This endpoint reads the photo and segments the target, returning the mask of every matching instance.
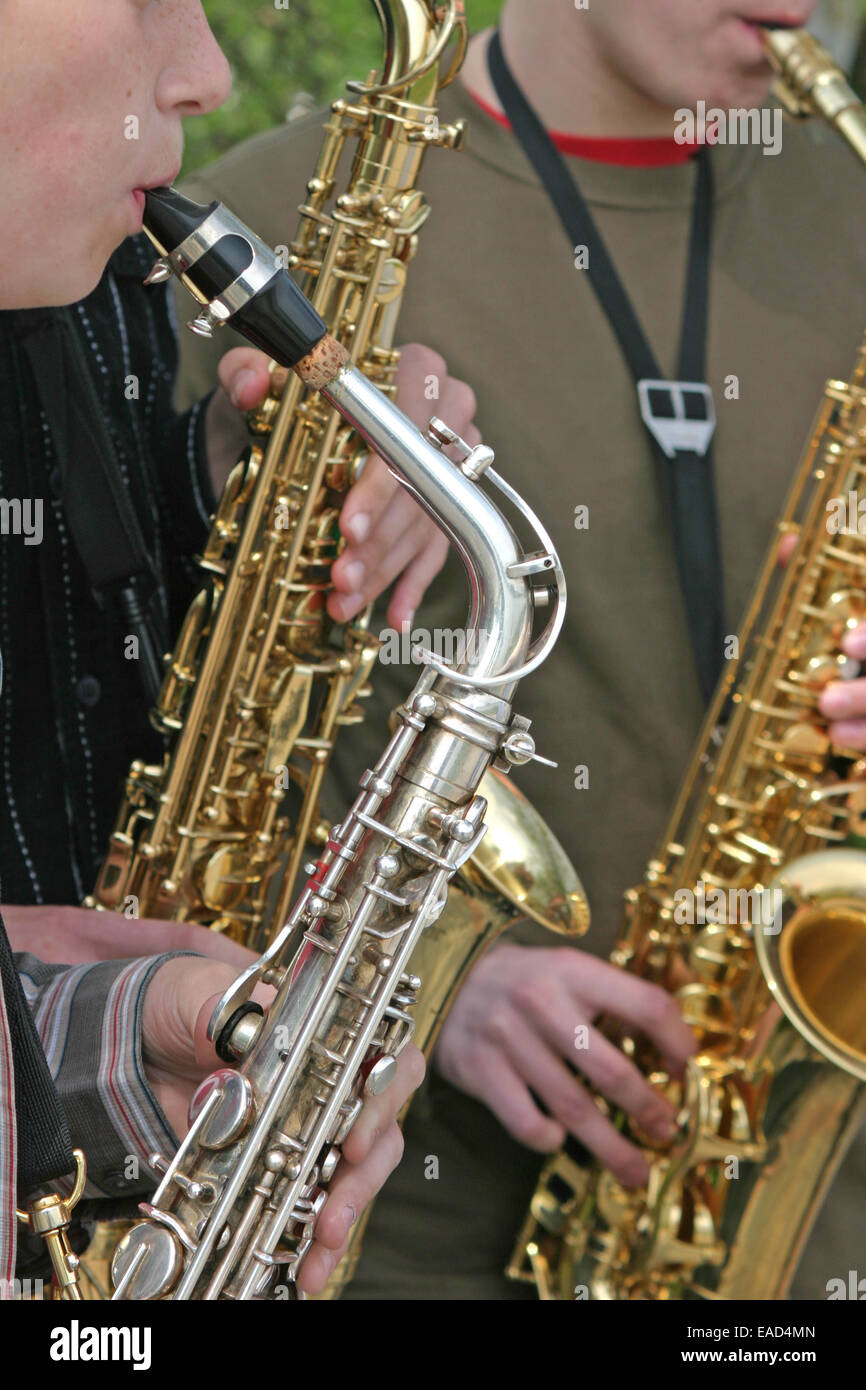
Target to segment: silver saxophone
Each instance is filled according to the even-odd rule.
[[[178,274],[204,308],[193,326],[206,333],[225,320],[324,395],[446,533],[463,560],[471,590],[464,661],[452,666],[425,650],[421,677],[397,714],[395,730],[376,766],[363,774],[357,799],[316,863],[284,928],[261,957],[241,974],[219,1002],[208,1032],[227,1065],[203,1081],[191,1103],[189,1131],[171,1162],[151,1157],[161,1180],[142,1216],[118,1245],[112,1267],[116,1299],[296,1299],[296,1280],[341,1150],[365,1097],[387,1087],[413,1030],[412,1007],[422,983],[409,967],[417,942],[444,910],[449,882],[482,841],[486,800],[476,791],[490,764],[504,771],[537,757],[527,720],[511,711],[515,684],[545,659],[563,623],[566,582],[551,540],[531,510],[491,467],[492,450],[469,446],[435,418],[425,435],[356,369],[265,244],[219,203],[201,208],[168,188],[148,193],[145,227],[161,256],[150,278]],[[499,490],[535,535],[529,552],[482,484]],[[277,991],[265,1012],[250,997],[259,983]],[[547,608],[547,621],[539,633],[535,610]]]

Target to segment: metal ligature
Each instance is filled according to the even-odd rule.
[[[526,720],[512,713],[515,684],[544,660],[564,620],[565,591],[562,570],[549,537],[526,505],[493,469],[489,447],[461,448],[452,432],[435,420],[425,436],[357,369],[267,247],[220,203],[203,208],[168,189],[148,192],[144,225],[167,267],[182,278],[214,322],[227,321],[324,395],[444,530],[463,560],[471,591],[466,659],[454,668],[432,652],[423,652],[424,671],[399,713],[398,725],[378,763],[363,776],[358,797],[340,826],[333,828],[284,927],[265,952],[226,992],[210,1022],[209,1034],[227,1065],[200,1085],[190,1109],[191,1128],[138,1222],[119,1244],[112,1267],[116,1298],[263,1299],[292,1291],[345,1139],[366,1094],[384,1089],[412,1032],[412,1006],[422,983],[409,967],[418,941],[444,910],[449,882],[483,839],[486,802],[476,789],[491,763],[505,771],[536,756]],[[528,552],[487,491],[489,486],[514,507],[536,539]],[[277,991],[266,1013],[250,996],[259,982]],[[456,442],[461,459],[455,464],[441,450]],[[534,635],[538,608],[548,611],[544,629]]]
[[[866,544],[858,521],[866,502],[866,342],[847,381],[829,380],[796,478],[738,637],[739,658],[728,663],[665,833],[641,885],[626,894],[625,926],[612,962],[674,993],[698,1043],[681,1081],[668,1075],[646,1040],[609,1031],[678,1112],[678,1131],[671,1144],[656,1143],[618,1112],[622,1130],[644,1151],[651,1177],[643,1189],[626,1189],[572,1140],[545,1163],[509,1267],[510,1277],[535,1283],[541,1299],[783,1299],[818,1211],[849,1144],[866,1116],[866,851],[866,760],[858,751],[833,745],[816,703],[826,684],[860,674],[840,646],[846,631],[866,618]],[[842,76],[808,34],[779,30],[766,36],[791,102],[827,114],[864,159],[866,121],[845,94]]]

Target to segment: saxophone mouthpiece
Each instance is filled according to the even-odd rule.
[[[811,34],[805,30],[778,25],[763,25],[764,46],[771,65],[778,76],[773,91],[789,114],[800,119],[818,115],[841,134],[860,161],[866,164],[866,115],[861,98],[853,88],[829,51]]]
[[[204,206],[168,187],[146,190],[143,228],[160,255],[145,283],[158,283],[174,273],[201,304],[203,310],[190,325],[194,332],[207,337],[230,320],[234,329],[285,367],[295,367],[313,356],[320,365],[314,386],[322,374],[321,361],[326,359],[328,371],[339,370],[347,354],[338,355],[339,365],[327,337],[327,326],[290,277],[273,250],[219,201]]]
[[[145,209],[143,217],[144,228],[151,240],[165,251],[170,251],[181,245],[220,205],[216,200],[208,205],[201,205],[181,194],[174,188],[165,186],[145,190]]]

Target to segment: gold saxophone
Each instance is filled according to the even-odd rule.
[[[625,928],[612,962],[673,992],[697,1038],[697,1051],[680,1082],[666,1074],[644,1039],[618,1040],[679,1112],[678,1134],[668,1146],[655,1143],[619,1114],[617,1120],[647,1158],[651,1176],[645,1190],[626,1189],[571,1140],[545,1164],[507,1272],[511,1277],[535,1283],[541,1299],[783,1299],[823,1198],[866,1112],[866,851],[866,761],[859,752],[833,746],[815,703],[825,684],[858,673],[840,647],[845,631],[866,617],[866,546],[856,521],[866,490],[866,341],[848,381],[829,381],[791,493],[739,635],[739,654],[720,684],[659,850],[640,885],[626,895]],[[806,33],[778,30],[766,36],[788,110],[826,115],[866,162],[866,122],[861,104],[826,52]],[[792,539],[797,545],[784,571],[779,561]]]
[[[359,723],[380,644],[368,630],[370,611],[336,632],[323,610],[333,562],[339,552],[338,510],[370,447],[330,403],[292,374],[276,369],[268,398],[250,420],[255,438],[226,483],[201,560],[206,582],[190,607],[167,668],[152,720],[167,742],[162,764],[134,763],[97,886],[85,905],[143,916],[199,922],[261,952],[271,944],[287,919],[304,861],[326,847],[332,829],[319,813],[319,795],[339,728]],[[350,99],[334,102],[288,261],[301,288],[364,376],[391,397],[399,355],[392,344],[406,279],[429,208],[416,184],[429,145],[460,148],[463,128],[438,123],[437,97],[462,62],[467,28],[460,0],[372,0],[386,39],[383,71],[365,83],[350,83]],[[571,863],[532,806],[506,778],[491,768],[481,788],[488,803],[486,838],[453,885],[446,912],[425,931],[411,966],[426,982],[415,1016],[415,1042],[429,1053],[453,995],[472,964],[512,919],[527,915],[556,931],[580,934],[589,924],[585,898]],[[87,1293],[105,1296],[107,1262],[126,1224],[102,1224],[81,1264]],[[335,175],[343,153],[354,142],[349,188],[335,197]],[[342,1288],[359,1253],[360,1225],[333,1287]],[[207,335],[215,322],[204,310],[193,326]],[[456,37],[457,54],[450,64],[444,54]],[[287,791],[297,801],[286,814]]]

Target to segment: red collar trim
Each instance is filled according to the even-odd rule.
[[[697,143],[678,143],[671,137],[590,137],[553,131],[548,131],[559,152],[591,161],[626,167],[655,167],[685,164],[698,149]],[[512,129],[509,120],[476,93],[467,88],[472,98],[489,116],[506,129]]]

